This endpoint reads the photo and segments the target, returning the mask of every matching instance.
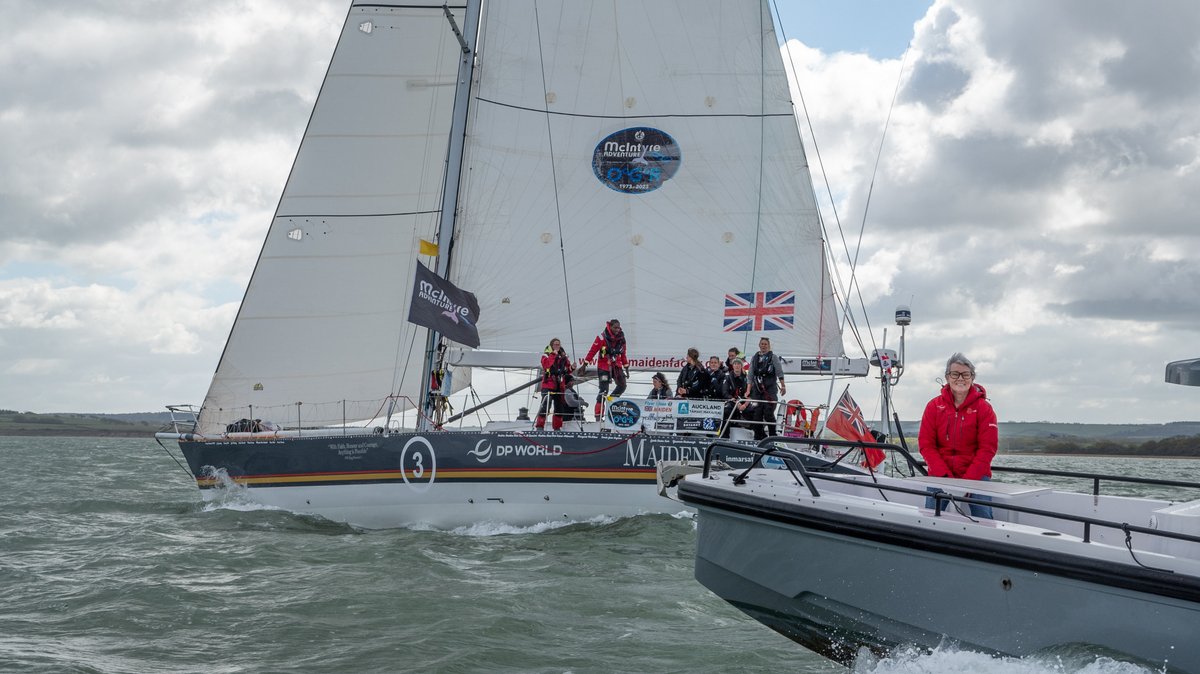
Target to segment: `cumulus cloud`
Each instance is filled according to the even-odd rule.
[[[291,3],[218,1],[201,3],[87,2],[64,4],[6,3],[0,13],[0,143],[5,149],[0,171],[0,406],[31,410],[124,411],[160,408],[163,402],[193,400],[202,395],[253,263],[345,14],[344,2],[313,3],[297,13]]]
[[[1200,269],[1193,263],[1200,250],[1200,184],[1197,180],[1200,88],[1200,6],[1184,2],[1137,6],[1117,2],[995,3],[937,0],[917,25],[902,74],[900,59],[873,60],[864,55],[825,54],[800,46],[792,51],[842,223],[856,234],[873,176],[874,186],[858,275],[867,303],[867,315],[886,325],[896,304],[911,304],[915,321],[908,339],[910,375],[896,395],[903,415],[916,417],[933,391],[946,356],[960,349],[976,359],[1003,418],[1017,420],[1059,419],[1094,422],[1196,418],[1194,392],[1162,384],[1162,364],[1194,355],[1200,324]],[[877,176],[870,171],[897,78],[902,78]]]

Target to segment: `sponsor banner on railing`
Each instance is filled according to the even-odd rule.
[[[607,416],[608,424],[613,430],[632,432],[642,429],[649,432],[668,433],[681,432],[716,435],[720,429],[724,408],[723,400],[669,399],[665,400],[655,399],[640,400],[621,398],[610,403]]]

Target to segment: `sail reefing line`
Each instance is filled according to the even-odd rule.
[[[532,112],[536,112],[558,117],[573,117],[587,119],[601,119],[624,120],[650,119],[727,118],[764,119],[773,118],[795,118],[794,113],[714,113],[700,114],[678,113],[644,114],[615,115],[609,114],[595,114],[546,110],[528,106],[516,105],[482,97],[475,97],[476,102],[486,103],[497,106]]]

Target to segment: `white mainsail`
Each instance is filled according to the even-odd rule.
[[[769,10],[761,0],[606,1],[602,2],[507,0],[485,4],[459,214],[451,263],[451,280],[479,297],[481,353],[464,355],[464,362],[489,362],[487,351],[535,353],[553,337],[560,337],[576,357],[582,356],[607,318],[619,317],[630,341],[630,355],[649,359],[680,358],[690,345],[715,355],[734,345],[754,351],[760,334],[771,336],[776,353],[794,356],[844,356],[824,253],[818,210]],[[667,136],[676,144],[665,150],[675,174],[644,191],[612,185],[597,175],[593,160],[614,139],[636,147],[639,129],[647,144]],[[735,331],[726,331],[728,315],[761,315]]]
[[[228,422],[245,417],[314,425],[376,418],[390,393],[418,391],[426,331],[405,321],[420,237],[432,241],[437,226],[460,45],[448,25],[440,2],[407,2],[402,6],[364,3],[351,7],[259,259],[200,414],[201,432],[221,431]]]

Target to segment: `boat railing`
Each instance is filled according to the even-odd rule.
[[[251,404],[207,410],[203,429],[197,429],[197,421],[200,408],[193,406],[168,406],[172,411],[187,410],[191,416],[192,429],[185,432],[202,431],[206,437],[239,437],[243,435],[276,435],[283,437],[376,434],[402,431],[405,414],[416,415],[417,402],[407,395],[390,395],[382,398],[333,400],[322,402],[298,402],[273,405]]]
[[[905,447],[889,443],[849,441],[850,440],[795,437],[789,436],[772,436],[760,440],[752,451],[743,443],[735,443],[725,440],[714,441],[706,450],[704,465],[704,476],[707,477],[714,448],[745,451],[751,451],[757,455],[751,467],[757,467],[765,456],[775,456],[787,462],[785,455],[770,450],[791,444],[812,446],[816,448],[842,448],[846,449],[829,464],[829,469],[835,468],[856,450],[865,449],[876,449],[898,453],[905,458],[910,468],[910,474],[914,475],[918,472],[922,475],[927,474],[923,463],[917,461]]]
[[[1064,478],[1092,480],[1092,495],[1097,496],[1101,495],[1101,482],[1112,482],[1152,486],[1162,486],[1193,489],[1200,490],[1200,483],[1166,479],[1049,469],[1002,466],[993,465],[990,470],[997,472]],[[902,457],[909,468],[909,474],[914,475],[918,472],[923,475],[927,474],[926,463],[915,457],[903,446],[886,443],[867,443],[837,439],[782,437],[772,437],[759,443],[790,443],[820,447],[841,447],[847,449],[834,460],[834,466],[860,448],[873,448],[894,452]]]
[[[1093,480],[1093,495],[1100,495],[1100,485],[1101,481],[1119,482],[1146,485],[1178,487],[1200,489],[1200,483],[1174,480],[1128,476],[1107,475],[1046,469],[999,466],[992,465],[991,470],[995,472],[1000,472]]]
[[[702,477],[708,478],[711,471],[711,462],[716,449],[725,449],[753,453],[755,458],[750,466],[734,477],[734,484],[743,484],[751,471],[760,466],[765,457],[772,456],[780,459],[796,481],[806,487],[812,497],[821,498],[821,493],[814,480],[822,480],[859,487],[864,487],[863,475],[842,477],[828,472],[850,452],[843,454],[835,461],[815,471],[806,467],[800,454],[786,444],[837,446],[855,448],[873,448],[899,452],[914,464],[911,454],[902,447],[885,443],[863,443],[843,440],[775,437],[765,439],[753,447],[721,440],[711,443],[706,450]],[[873,483],[868,488],[934,499],[934,517],[939,517],[952,504],[972,504],[1081,524],[1083,528],[1082,542],[1090,544],[1092,526],[1115,529],[1124,532],[1126,545],[1132,551],[1130,536],[1134,533],[1200,544],[1200,536],[1144,527],[1127,523],[967,496],[954,495],[945,491],[931,491],[927,488],[916,489],[877,482],[873,473],[869,473]],[[1035,474],[1107,479],[1200,489],[1200,484],[1188,482],[1117,476],[1104,476],[1064,471],[1043,470]]]
[[[998,501],[951,494],[944,491],[931,492],[924,490],[874,483],[869,488],[933,498],[935,502],[934,516],[939,517],[952,504],[972,504],[1059,520],[1075,522],[1083,525],[1082,542],[1091,543],[1091,529],[1095,526],[1109,528],[1121,531],[1127,535],[1126,544],[1130,545],[1129,536],[1134,533],[1200,544],[1200,536],[1157,529],[1121,522],[1025,506]],[[810,474],[810,483],[812,478],[857,486],[863,486],[862,480],[843,478],[827,474]]]
[[[194,433],[198,422],[198,416],[199,408],[191,404],[182,404],[180,405],[167,405],[166,407],[170,414],[170,427],[174,433],[178,434],[189,433]]]

